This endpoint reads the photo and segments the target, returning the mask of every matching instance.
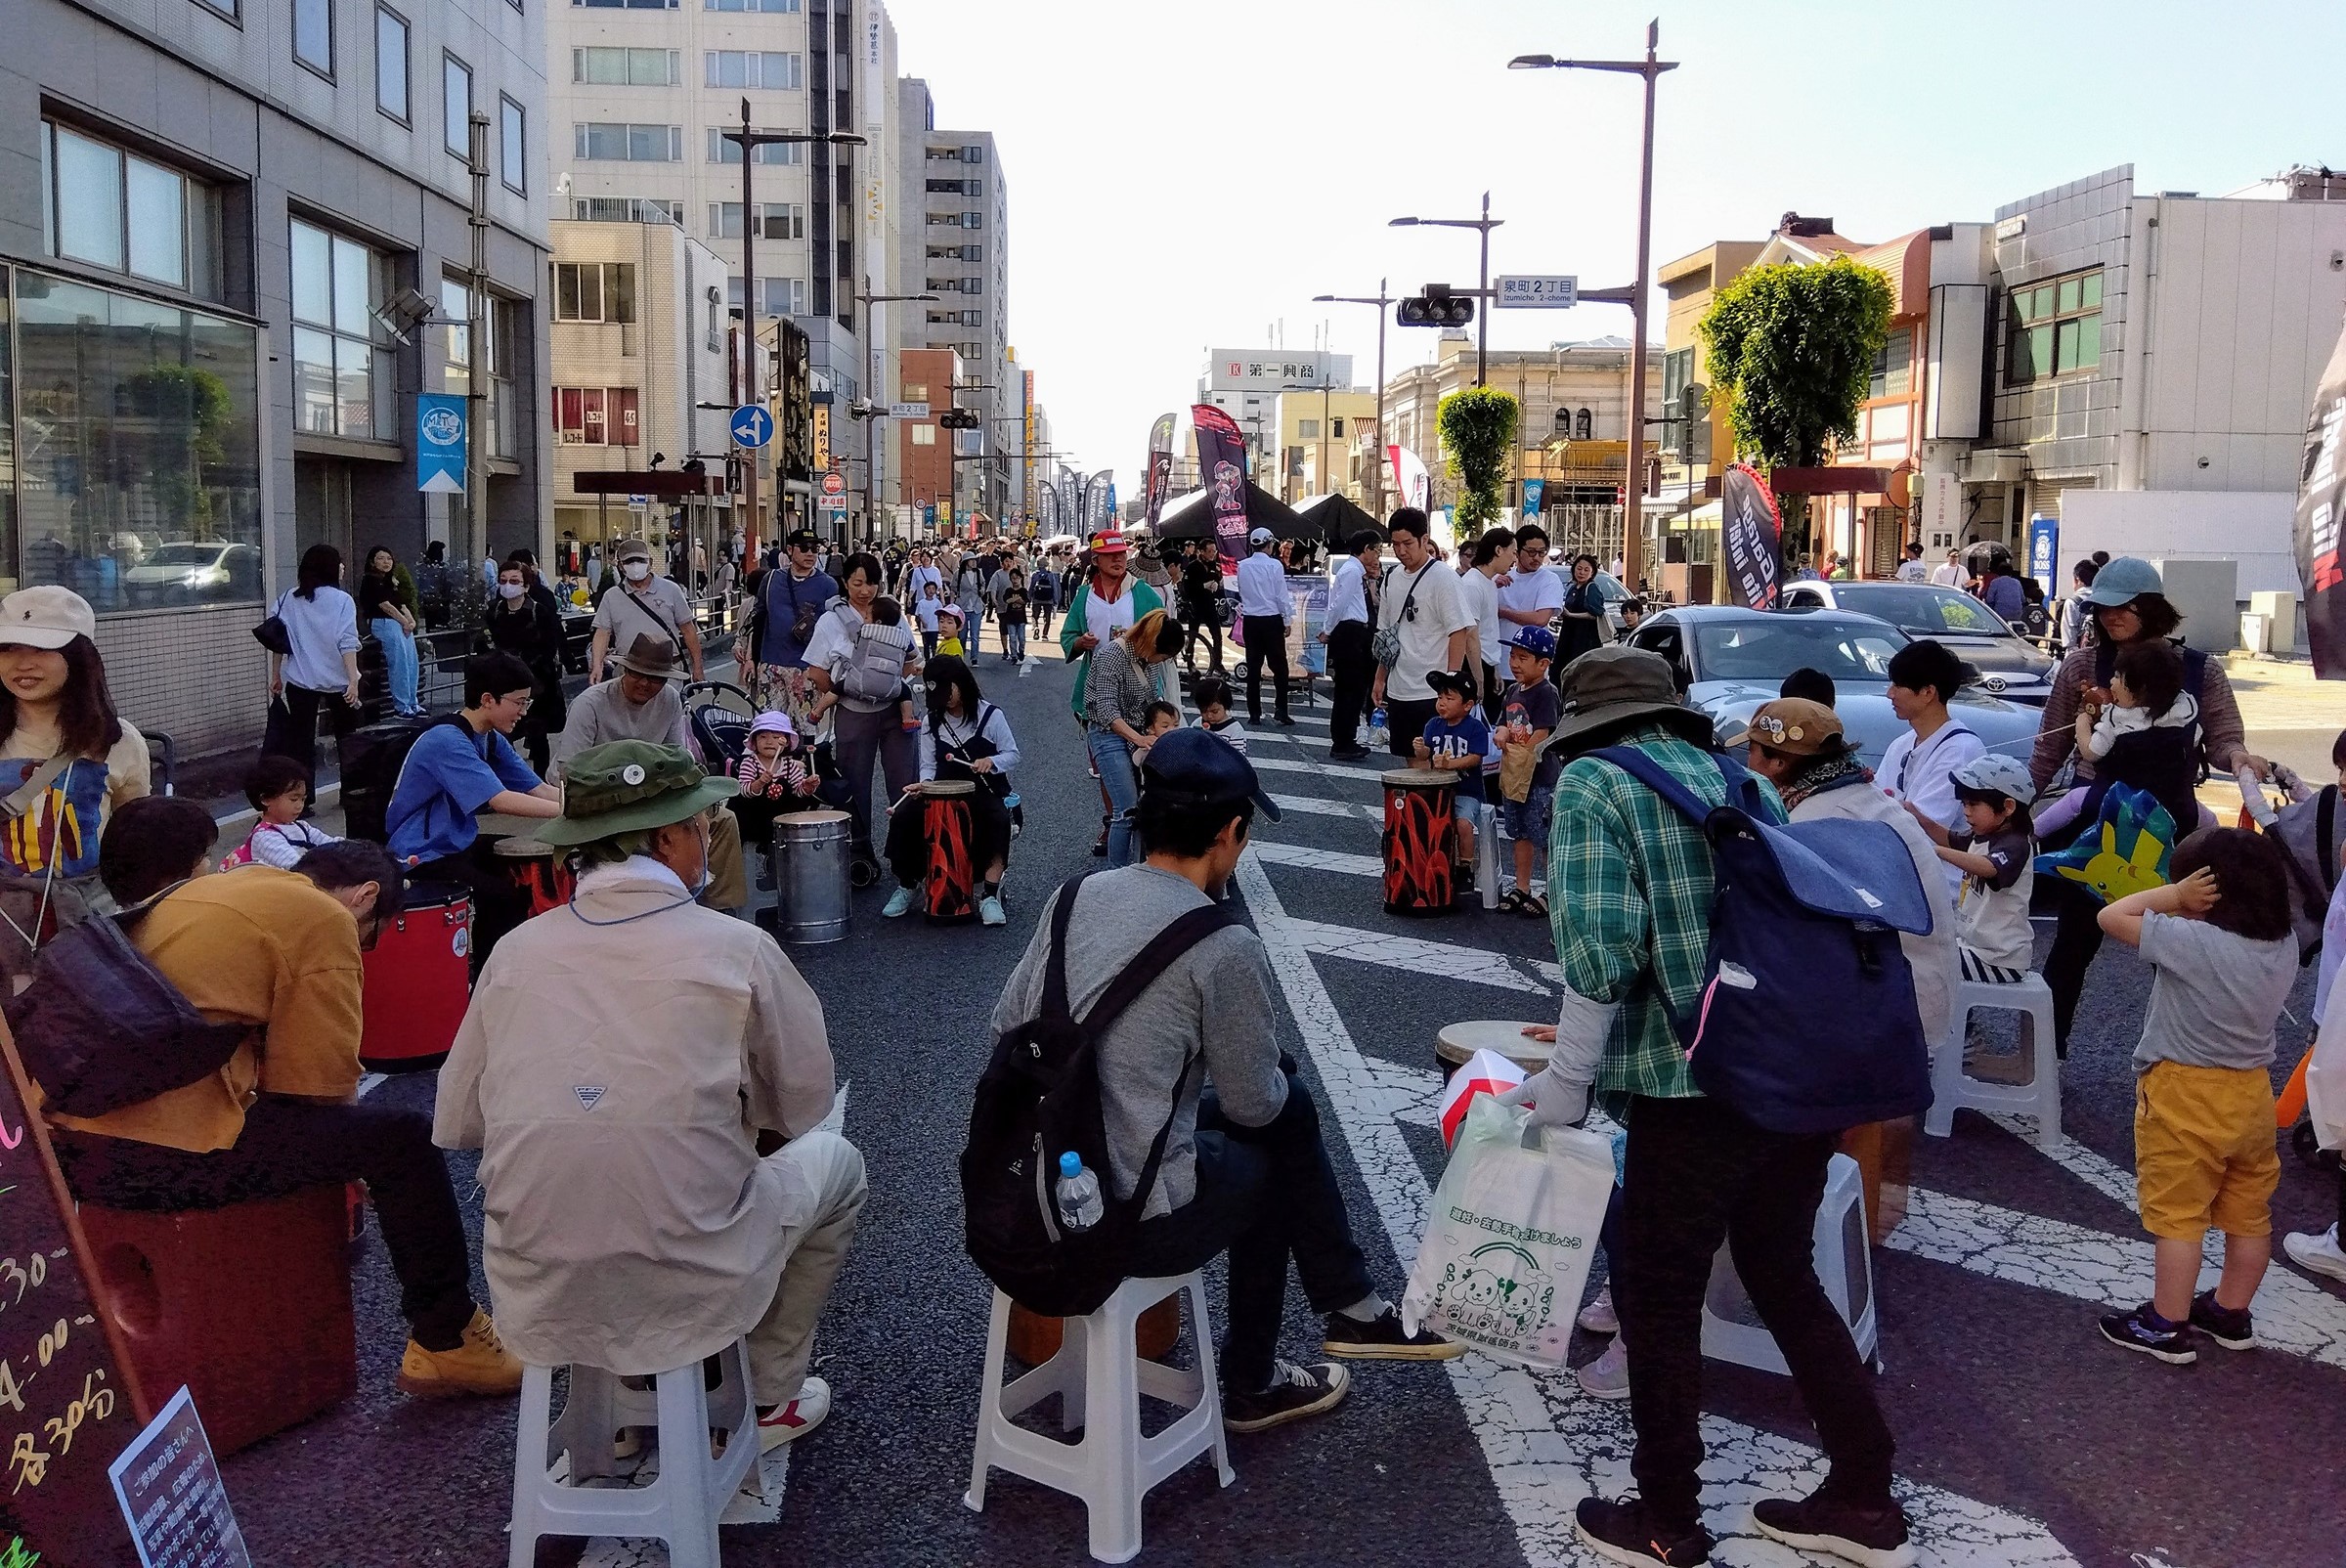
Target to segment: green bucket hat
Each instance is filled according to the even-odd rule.
[[[570,848],[630,832],[647,830],[681,822],[713,805],[737,794],[739,785],[730,778],[711,776],[682,749],[644,741],[621,740],[587,748],[569,760],[563,777],[563,813],[537,830],[535,837],[551,847]]]

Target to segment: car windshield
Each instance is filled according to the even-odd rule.
[[[1887,682],[1889,661],[1908,639],[1889,628],[1807,615],[1787,615],[1695,625],[1692,630],[1697,656],[1696,677],[1703,680],[1752,680],[1775,683],[1799,668],[1813,668],[1838,680]]]
[[[161,545],[147,557],[147,563],[165,566],[183,566],[209,565],[217,561],[226,546],[216,544],[179,543]]]
[[[1910,633],[1927,636],[1944,632],[1986,634],[2010,634],[1987,606],[1971,595],[1950,589],[1910,585],[1846,585],[1838,587],[1835,596],[1840,607],[1886,620]]]

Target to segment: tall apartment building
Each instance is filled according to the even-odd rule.
[[[897,82],[897,120],[905,200],[899,235],[902,292],[935,294],[936,302],[905,305],[897,335],[899,348],[951,348],[963,362],[960,406],[979,410],[985,423],[977,431],[956,432],[955,455],[972,460],[958,462],[956,519],[978,512],[1004,522],[1022,504],[1014,489],[1016,457],[1021,449],[1023,387],[1010,351],[1007,324],[1007,189],[993,137],[988,132],[938,130],[929,85],[915,77]],[[932,409],[944,405],[932,386]]]
[[[830,405],[835,457],[860,456],[848,414],[857,399],[886,396],[885,376],[867,353],[859,292],[887,292],[890,232],[887,173],[893,133],[894,31],[877,0],[553,0],[547,15],[553,163],[566,217],[635,222],[664,215],[709,245],[726,263],[728,308],[740,309],[752,295],[762,323],[788,317],[808,334],[815,402]],[[743,152],[722,133],[740,128],[745,101],[755,131],[862,135],[864,146],[786,143],[760,147],[748,170],[752,211],[745,212]],[[745,232],[753,241],[754,285],[742,273]],[[810,497],[784,498],[794,513],[803,513]]]
[[[261,659],[247,632],[310,544],[336,544],[354,583],[363,550],[383,543],[413,563],[431,540],[461,555],[545,544],[544,378],[548,122],[538,0],[13,0],[0,75],[0,588],[64,583],[92,602],[115,698],[138,725],[170,733],[183,756],[239,748],[258,736],[265,711]],[[486,530],[464,513],[461,500],[418,493],[415,395],[463,392],[476,364],[485,375]],[[477,109],[490,118],[485,341],[470,342],[469,117]]]

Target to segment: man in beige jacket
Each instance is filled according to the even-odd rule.
[[[709,778],[684,751],[644,741],[616,741],[579,752],[566,770],[564,811],[539,836],[579,853],[581,873],[572,902],[530,921],[506,938],[484,971],[440,1080],[434,1138],[443,1148],[480,1148],[485,1205],[484,1264],[505,1343],[528,1365],[582,1364],[645,1376],[702,1360],[746,1334],[763,1447],[770,1450],[811,1429],[829,1411],[830,1389],[807,1372],[814,1328],[852,1239],[866,1191],[863,1157],[847,1140],[819,1126],[834,1105],[834,1070],[819,1001],[767,934],[693,902],[708,874],[709,811],[736,789],[731,779]]]

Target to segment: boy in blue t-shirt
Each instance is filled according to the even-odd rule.
[[[463,710],[430,726],[413,743],[402,765],[384,817],[389,849],[410,868],[410,881],[459,885],[471,893],[474,914],[471,940],[472,968],[476,976],[497,941],[528,916],[528,896],[474,854],[480,812],[550,819],[560,814],[559,791],[540,779],[507,739],[532,707],[533,679],[529,667],[508,653],[489,653],[466,661]]]
[[[1414,754],[1423,765],[1463,775],[1456,781],[1455,813],[1458,826],[1458,857],[1469,865],[1475,861],[1475,827],[1483,806],[1483,774],[1486,764],[1496,757],[1490,727],[1473,703],[1474,683],[1461,674],[1436,671],[1426,678],[1435,695],[1435,715],[1413,745]]]

